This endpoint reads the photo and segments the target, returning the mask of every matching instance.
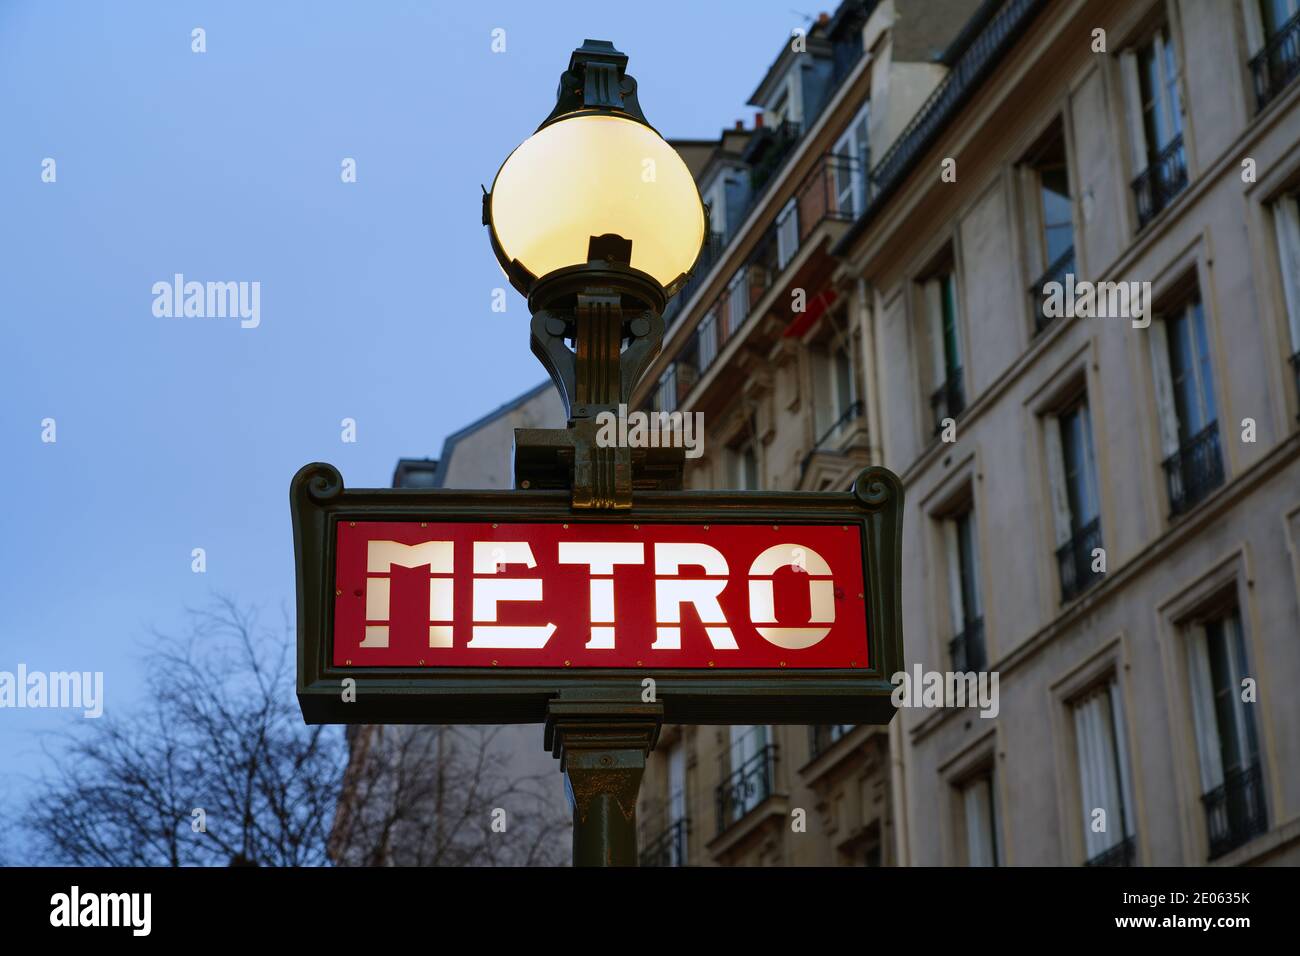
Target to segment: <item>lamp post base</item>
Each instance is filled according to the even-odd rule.
[[[566,792],[573,811],[573,862],[575,866],[637,866],[636,801],[648,754],[656,744],[663,720],[663,703],[643,703],[638,700],[573,698],[562,697],[549,702],[544,744],[559,761],[566,780]]]

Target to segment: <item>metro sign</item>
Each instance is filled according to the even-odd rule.
[[[531,722],[544,720],[547,700],[574,690],[639,696],[649,677],[669,721],[711,723],[778,722],[884,722],[891,716],[889,675],[901,668],[898,593],[900,491],[892,473],[870,468],[849,493],[640,492],[631,511],[572,511],[567,493],[546,491],[346,490],[333,467],[317,464],[302,469],[290,488],[298,563],[300,703],[310,722]],[[341,690],[345,679],[355,682],[355,700],[345,701]]]

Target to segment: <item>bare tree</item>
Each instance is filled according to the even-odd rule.
[[[532,778],[514,778],[491,746],[494,731],[469,728],[358,727],[347,742],[338,727],[304,725],[294,693],[293,629],[287,620],[274,627],[261,625],[256,612],[219,597],[207,609],[191,612],[191,627],[183,639],[155,633],[148,647],[147,702],[132,713],[110,712],[47,745],[54,769],[38,782],[23,819],[43,861],[82,865],[320,865],[325,864],[486,865],[551,863],[556,830],[566,826]]]

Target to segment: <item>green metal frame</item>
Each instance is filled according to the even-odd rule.
[[[292,479],[290,493],[297,571],[298,653],[298,698],[307,723],[541,723],[547,720],[548,704],[560,696],[639,700],[642,679],[653,676],[667,722],[702,724],[767,723],[888,723],[893,715],[891,675],[903,668],[901,624],[901,550],[902,488],[896,474],[876,466],[862,471],[850,492],[790,492],[638,491],[630,510],[573,510],[567,491],[483,491],[344,488],[341,474],[330,464],[312,462]],[[343,521],[662,523],[857,524],[861,529],[870,667],[851,669],[729,669],[725,672],[674,668],[533,669],[336,667],[331,663],[337,523]],[[343,679],[356,680],[355,702],[343,701]]]

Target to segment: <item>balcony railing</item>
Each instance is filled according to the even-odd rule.
[[[1091,522],[1076,531],[1072,538],[1057,550],[1056,554],[1060,576],[1062,605],[1067,603],[1100,581],[1102,574],[1092,570],[1094,549],[1102,547],[1099,518],[1094,518]]]
[[[1235,768],[1225,773],[1223,784],[1203,795],[1202,800],[1206,812],[1210,859],[1215,859],[1244,844],[1254,837],[1267,831],[1268,827],[1262,784],[1261,765],[1255,763],[1246,768]]]
[[[966,622],[964,630],[949,642],[949,651],[953,671],[958,673],[977,672],[985,670],[987,666],[987,659],[984,638],[984,628],[982,616]]]
[[[1046,316],[1044,307],[1048,296],[1044,290],[1047,284],[1052,282],[1064,284],[1066,275],[1073,272],[1075,268],[1075,254],[1073,246],[1057,258],[1029,289],[1031,299],[1035,304],[1035,334],[1039,334],[1050,325],[1055,317]]]
[[[771,139],[759,159],[750,169],[750,181],[751,199],[747,208],[752,209],[759,201],[792,154],[803,133],[802,124],[785,120],[763,133]]]
[[[1139,229],[1144,227],[1170,204],[1173,199],[1188,185],[1188,177],[1183,139],[1180,133],[1167,144],[1150,164],[1132,183],[1136,201]]]
[[[686,865],[686,839],[689,823],[688,819],[682,818],[671,823],[647,842],[640,852],[639,857],[640,867],[677,867]]]
[[[934,434],[938,435],[943,429],[943,423],[946,418],[956,419],[965,409],[965,400],[962,369],[958,368],[950,373],[948,378],[931,396],[930,401],[934,424]]]
[[[1251,59],[1250,66],[1258,109],[1262,109],[1280,94],[1282,90],[1300,75],[1300,10],[1267,39],[1263,49]]]
[[[1189,440],[1163,462],[1170,504],[1170,516],[1175,517],[1187,512],[1223,483],[1224,473],[1219,441],[1217,422],[1213,422]]]
[[[1084,865],[1088,867],[1133,867],[1136,859],[1136,837],[1130,836],[1124,840],[1087,860]]]
[[[717,833],[721,834],[772,795],[774,791],[776,748],[775,744],[768,744],[730,773],[716,789],[717,819]]]
[[[1297,399],[1300,403],[1300,351],[1291,355],[1289,361],[1293,369]],[[1300,415],[1297,415],[1297,419],[1300,420]]]
[[[720,257],[726,245],[723,233],[712,231],[708,235],[694,269],[686,282],[678,292],[667,303],[663,314],[666,325],[671,325],[685,303],[689,300]]]
[[[806,472],[815,454],[820,451],[829,439],[841,430],[844,426],[862,415],[865,407],[863,402],[859,399],[850,403],[837,418],[816,441],[813,446],[805,455],[800,464],[800,482]]]

